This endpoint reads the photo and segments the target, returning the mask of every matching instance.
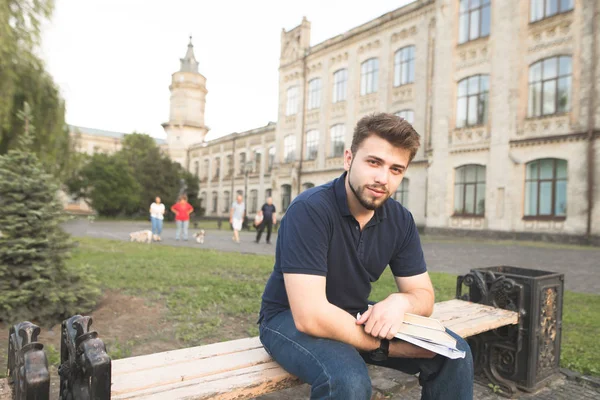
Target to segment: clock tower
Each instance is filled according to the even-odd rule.
[[[206,78],[198,72],[198,64],[193,51],[192,37],[190,35],[190,41],[184,58],[180,59],[180,70],[172,74],[172,80],[169,88],[171,93],[170,100],[170,110],[169,121],[162,124],[167,136],[169,155],[172,160],[180,163],[185,169],[189,171],[187,150],[193,144],[202,142],[208,131],[204,123],[204,114],[207,91],[206,86]]]

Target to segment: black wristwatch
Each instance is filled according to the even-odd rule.
[[[369,353],[370,359],[377,362],[381,362],[384,361],[388,359],[389,349],[389,340],[385,339],[381,339],[380,343],[380,347],[374,350]]]

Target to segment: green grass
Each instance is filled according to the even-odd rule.
[[[188,346],[258,334],[255,323],[260,305],[260,297],[273,266],[274,257],[221,252],[192,248],[157,246],[99,239],[79,238],[80,245],[75,251],[71,262],[77,265],[90,265],[104,289],[116,290],[166,304],[168,309],[168,317],[174,325],[177,337]],[[600,311],[600,296],[595,295],[565,292],[561,364],[565,367],[587,374],[600,375]],[[456,275],[442,273],[431,273],[437,302],[454,298]],[[396,288],[389,269],[380,280],[374,284],[371,298],[376,301],[384,298]],[[130,351],[131,344],[127,343],[116,349],[116,356],[126,356]]]

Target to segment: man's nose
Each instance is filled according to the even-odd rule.
[[[388,168],[383,167],[379,169],[375,178],[375,179],[377,183],[383,185],[387,185],[388,178],[389,174],[389,172]]]

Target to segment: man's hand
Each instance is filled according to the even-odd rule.
[[[404,318],[405,312],[409,311],[411,306],[407,299],[400,293],[396,293],[389,296],[384,300],[369,308],[356,322],[359,325],[364,325],[365,332],[374,337],[384,338],[391,340],[399,330]]]

